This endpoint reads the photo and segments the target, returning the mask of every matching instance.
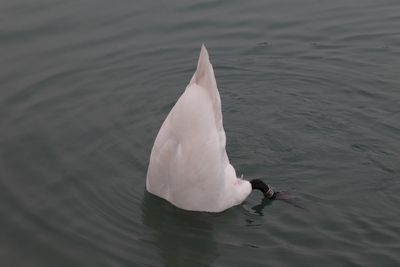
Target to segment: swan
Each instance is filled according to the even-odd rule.
[[[146,180],[146,188],[148,192],[168,201],[177,207],[185,210],[211,212],[220,212],[243,202],[254,189],[260,190],[267,199],[276,199],[277,193],[260,179],[255,179],[248,181],[237,177],[234,167],[230,163],[226,150],[226,136],[223,126],[220,95],[217,86],[213,68],[210,62],[207,50],[203,43],[196,70],[188,85],[171,110],[162,125],[155,140],[151,153]]]

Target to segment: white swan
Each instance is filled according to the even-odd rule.
[[[274,198],[274,191],[259,179],[248,181],[237,178],[235,170],[230,163],[225,149],[226,137],[223,126],[220,97],[211,63],[206,48],[202,45],[197,69],[185,90],[168,115],[161,127],[157,136],[151,153],[146,182],[147,191],[167,200],[179,208],[196,211],[219,212],[243,202],[253,189],[260,189],[267,198]]]

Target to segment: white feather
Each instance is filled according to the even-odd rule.
[[[189,84],[168,115],[161,127],[157,136],[151,153],[146,182],[146,187],[149,192],[165,199],[181,209],[198,211],[219,212],[242,202],[251,193],[251,186],[249,182],[241,179],[237,179],[235,170],[230,163],[225,149],[226,137],[223,126],[220,96],[218,91],[213,69],[206,49],[203,44],[200,54],[196,71]]]

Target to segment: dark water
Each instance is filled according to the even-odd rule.
[[[0,266],[400,266],[400,1],[182,1],[151,3],[147,1],[5,0],[0,5]],[[145,179],[151,147],[162,121],[190,79],[195,67],[200,45],[207,44],[214,65],[221,95],[229,156],[238,173],[248,179],[259,177],[277,188],[289,190],[298,196],[306,210],[296,208],[283,202],[262,202],[260,193],[253,193],[245,203],[219,214],[185,212],[145,193]]]

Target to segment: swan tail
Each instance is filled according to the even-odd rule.
[[[198,61],[197,68],[190,82],[190,84],[195,83],[204,88],[208,90],[213,95],[214,95],[218,92],[217,87],[216,81],[212,64],[210,63],[209,56],[208,52],[204,44],[202,44],[201,50]]]

